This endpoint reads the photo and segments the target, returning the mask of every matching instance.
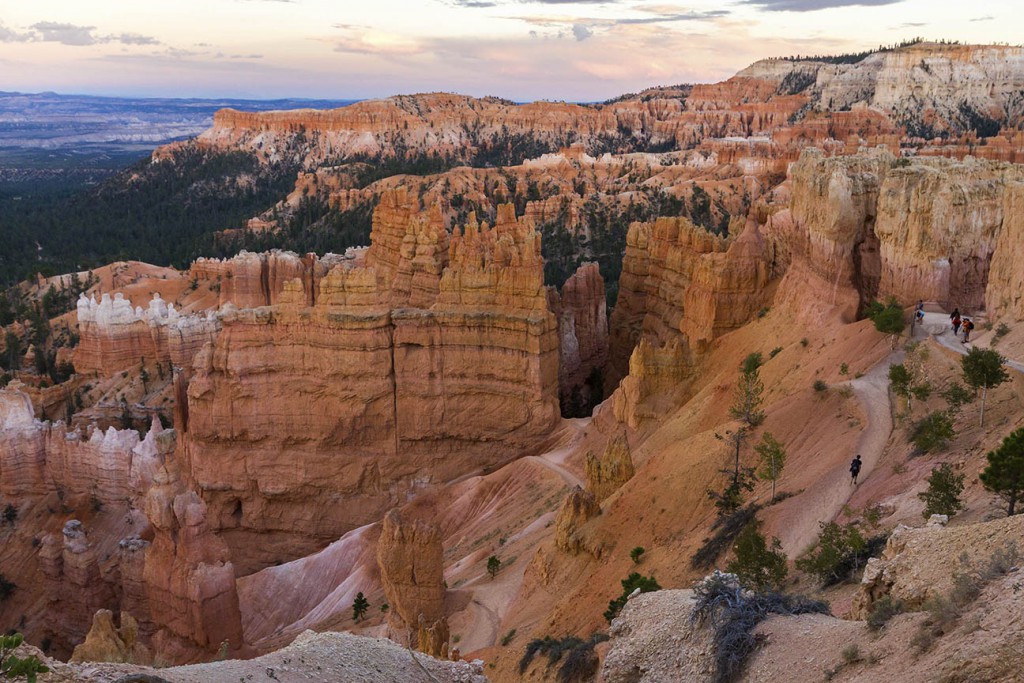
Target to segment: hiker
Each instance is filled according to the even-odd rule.
[[[851,481],[853,485],[857,485],[857,480],[861,467],[862,463],[860,454],[857,454],[853,460],[850,465]]]
[[[975,327],[973,322],[968,318],[964,318],[962,323],[963,331],[963,339],[962,343],[967,344],[969,341],[969,337],[971,332]]]
[[[950,316],[951,321],[955,319],[957,319],[961,318],[961,315],[959,311],[958,307],[955,307]]]
[[[958,336],[961,323],[961,319],[958,311],[955,311],[955,315],[952,319],[952,327],[954,334],[954,336]]]

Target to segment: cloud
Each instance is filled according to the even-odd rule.
[[[112,43],[141,46],[162,44],[159,40],[151,36],[128,32],[117,34],[104,35],[96,34],[96,26],[84,26],[60,22],[44,21],[30,25],[27,32],[18,32],[0,25],[0,42],[53,42],[78,47]]]
[[[95,26],[80,26],[72,24],[46,21],[37,23],[31,26],[38,34],[37,40],[45,42],[57,42],[65,45],[76,46],[83,46],[92,45],[103,42],[94,35]]]
[[[767,11],[781,11],[808,12],[841,7],[854,6],[876,6],[896,4],[905,0],[743,0],[742,4],[755,6]]]
[[[0,25],[0,43],[27,42],[33,40],[34,34],[30,32],[28,33],[22,33],[9,29],[1,23]]]
[[[503,0],[446,0],[446,4],[457,7],[470,8],[484,8],[522,4],[549,5],[592,4],[614,4],[619,0]]]
[[[572,25],[572,33],[577,41],[581,41],[585,40],[593,35],[593,31],[584,24],[577,23]]]

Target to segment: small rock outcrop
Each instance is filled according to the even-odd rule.
[[[582,528],[589,520],[601,514],[600,504],[593,494],[577,486],[567,495],[560,507],[555,520],[555,544],[559,549],[574,555],[584,551],[597,556],[600,552],[583,536]]]
[[[587,490],[593,494],[599,503],[603,501],[634,476],[635,471],[627,438],[625,434],[620,434],[610,439],[602,455],[598,456],[591,452],[586,453],[585,467],[587,484]]]
[[[445,591],[443,557],[440,529],[421,521],[404,521],[396,508],[385,516],[377,549],[377,560],[383,588],[389,604],[388,623],[401,642],[416,646],[419,650],[436,657],[447,657],[449,632],[444,610]]]
[[[148,649],[138,640],[139,632],[139,625],[129,612],[122,611],[120,617],[120,626],[115,626],[112,612],[106,609],[97,611],[93,618],[92,625],[83,643],[75,647],[69,662],[107,662],[141,664],[149,664],[152,660],[152,656]]]

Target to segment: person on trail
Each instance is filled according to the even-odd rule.
[[[969,341],[969,337],[971,332],[974,328],[974,323],[968,318],[964,318],[962,323],[963,331],[963,339],[962,343],[967,344]]]
[[[951,321],[957,319],[961,318],[961,315],[957,306],[952,312],[950,316]]]
[[[958,336],[959,332],[959,329],[961,325],[961,319],[959,315],[958,311],[955,311],[955,317],[952,318],[952,327],[954,334],[954,336]]]
[[[852,485],[856,485],[859,473],[861,469],[862,462],[860,454],[857,454],[853,460],[850,465],[851,481]]]

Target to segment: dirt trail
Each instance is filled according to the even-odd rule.
[[[861,404],[866,416],[866,423],[858,440],[856,453],[861,454],[862,466],[858,483],[863,484],[873,472],[884,450],[893,429],[892,411],[888,388],[888,372],[891,365],[902,362],[904,355],[903,349],[899,349],[885,357],[863,376],[834,386],[838,387],[851,386]],[[804,522],[801,529],[793,537],[792,543],[796,552],[801,552],[816,540],[820,530],[817,522],[832,520],[839,514],[855,491],[848,469],[849,463],[844,461],[828,473],[813,490],[807,491],[802,497],[801,505],[805,512],[801,517]]]
[[[566,420],[568,428],[575,431],[565,446],[536,456],[528,456],[524,459],[535,462],[556,473],[571,487],[578,485],[584,486],[582,480],[576,475],[564,467],[564,463],[568,456],[576,450],[577,445],[591,419],[588,418]]]
[[[970,349],[975,347],[971,342],[964,344],[952,331],[948,313],[942,312],[926,312],[923,323],[915,326],[914,339],[924,339],[930,336],[943,346],[961,355],[966,355]],[[1011,359],[1007,359],[1005,365],[1019,372],[1024,374],[1024,363]],[[974,335],[982,334],[982,330],[976,329]]]

